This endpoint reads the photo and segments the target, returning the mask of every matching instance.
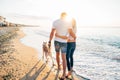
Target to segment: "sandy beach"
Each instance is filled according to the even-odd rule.
[[[5,48],[7,47],[9,51],[7,52],[2,53],[1,51],[0,58],[0,80],[58,80],[61,75],[61,71],[57,71],[57,70],[56,66],[51,66],[40,59],[38,59],[38,53],[34,48],[27,46],[20,42],[20,39],[24,37],[25,37],[25,35],[21,29],[22,28],[16,28],[18,29],[13,32],[15,32],[15,36],[13,38],[9,38],[9,40],[2,44],[8,43],[6,44],[8,44],[10,45],[5,47]],[[72,79],[75,80],[79,80],[74,76]],[[1,50],[3,47],[4,46],[0,46]]]
[[[20,39],[24,37],[26,35],[20,30],[18,31],[17,32],[17,36],[13,39],[11,40],[12,44],[12,46],[14,49],[15,50],[10,53],[9,52],[7,53],[1,54],[0,57],[1,58],[0,61],[1,59],[0,63],[3,65],[0,65],[0,78],[1,76],[0,80],[19,80],[17,79],[24,80],[38,80],[36,79],[42,80],[43,76],[44,78],[46,74],[49,70],[49,69],[46,64],[44,64],[40,59],[39,61],[37,57],[36,59],[37,55],[37,51],[34,49],[30,47],[23,45],[25,44],[20,43]],[[49,77],[48,79],[52,80],[53,76],[52,78],[52,74],[50,79]],[[44,70],[44,72],[41,71]],[[38,71],[36,70],[39,69]],[[50,73],[52,73],[51,71]]]

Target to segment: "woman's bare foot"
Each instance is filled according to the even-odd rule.
[[[68,71],[68,75],[67,73],[66,78],[70,78],[68,77],[71,76],[71,71]]]

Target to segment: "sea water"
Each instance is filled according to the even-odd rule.
[[[78,74],[81,75],[85,76],[91,79],[92,80],[120,80],[120,32],[120,28],[107,28],[101,27],[103,28],[79,28],[79,31],[77,41],[77,46],[76,50],[74,54],[74,66],[75,72],[76,70]]]

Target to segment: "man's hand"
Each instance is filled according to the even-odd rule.
[[[68,29],[70,35],[76,40],[76,36],[72,29]]]
[[[76,36],[75,35],[74,40],[76,40]]]

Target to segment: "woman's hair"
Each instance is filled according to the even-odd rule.
[[[76,23],[75,19],[72,19],[72,27],[75,33],[76,33],[77,29],[76,27]]]
[[[76,26],[76,22],[75,19],[72,19],[72,26],[75,27]]]

